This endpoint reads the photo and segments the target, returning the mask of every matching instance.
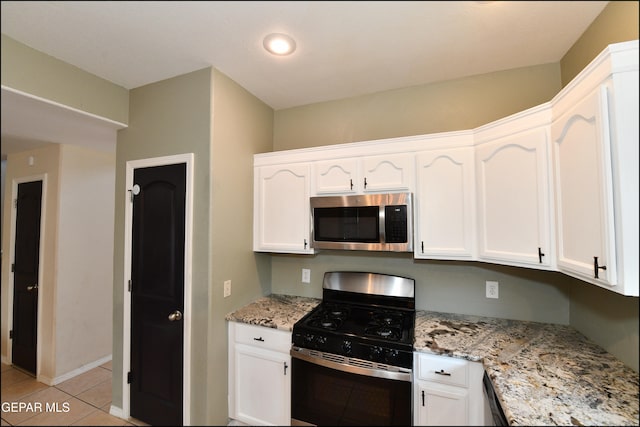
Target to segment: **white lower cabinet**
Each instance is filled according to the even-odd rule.
[[[279,330],[258,326],[233,322],[229,322],[229,417],[251,425],[290,425],[291,418],[290,409],[291,383],[290,379],[291,365],[289,352],[291,345],[291,333]]]
[[[485,424],[485,410],[482,380],[485,368],[479,363],[451,357],[434,355],[417,352],[414,355],[414,406],[413,413],[414,425],[435,426],[453,425],[458,426]]]

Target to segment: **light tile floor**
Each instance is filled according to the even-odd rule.
[[[71,426],[145,426],[146,424],[133,420],[125,420],[109,414],[111,402],[111,361],[54,386],[48,386],[37,381],[31,376],[9,365],[1,363],[1,395],[2,405],[1,426],[37,425],[56,426],[60,425]]]

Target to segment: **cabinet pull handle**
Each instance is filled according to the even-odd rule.
[[[424,408],[425,404],[425,393],[423,389],[421,393],[422,401],[422,405]]]
[[[424,241],[421,241],[421,252],[424,253]]]
[[[540,263],[544,262],[542,261],[542,257],[546,255],[543,253],[542,252],[540,247],[538,247],[538,253],[539,259],[539,263]]]
[[[304,239],[304,247],[305,251],[307,248],[307,243],[308,245],[307,240],[308,239]]]
[[[284,374],[286,377],[286,374],[288,366],[286,362],[282,362],[284,363]]]
[[[451,376],[451,373],[446,372],[442,369],[439,371],[434,371],[435,374],[440,375],[447,376]]]
[[[607,267],[605,266],[599,266],[598,261],[598,257],[594,256],[594,276],[597,280],[599,277],[599,271],[597,270],[601,269],[606,271]]]
[[[353,181],[354,180],[350,179],[350,188],[352,191],[353,187]]]
[[[259,338],[252,338],[256,341],[264,342],[264,339],[261,337],[257,337]]]
[[[364,181],[364,187],[366,190],[367,186],[367,180],[365,176]]]

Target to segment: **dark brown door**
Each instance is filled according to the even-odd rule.
[[[12,344],[12,364],[35,375],[36,371],[38,284],[41,209],[42,197],[42,180],[18,184],[16,207],[15,256],[12,268],[14,273]]]
[[[131,361],[130,416],[152,425],[182,425],[183,399],[183,323],[182,319],[184,288],[185,218],[186,164],[141,168],[134,170],[134,188],[140,192],[133,197],[131,328]]]

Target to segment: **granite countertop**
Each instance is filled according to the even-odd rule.
[[[414,344],[416,351],[460,358],[482,363],[490,377],[510,425],[639,425],[639,374],[569,326],[417,310],[416,316]],[[296,322],[320,303],[321,299],[284,295],[270,295],[228,314],[226,320],[291,331]]]
[[[472,361],[481,361],[490,377],[510,425],[639,425],[639,375],[620,361],[570,326],[424,311],[416,311],[414,348],[419,351],[462,358]]]
[[[271,295],[261,298],[237,310],[226,315],[225,320],[256,325],[288,331],[292,331],[293,326],[296,322],[319,304],[321,299],[306,297],[283,295]]]

